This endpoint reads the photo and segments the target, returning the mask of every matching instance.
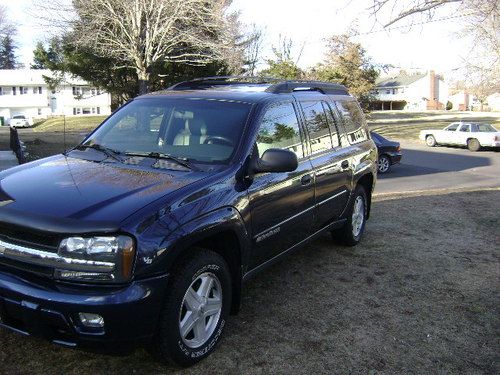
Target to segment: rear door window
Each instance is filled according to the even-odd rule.
[[[265,151],[270,148],[276,148],[285,149],[294,152],[299,160],[304,157],[303,145],[301,140],[299,124],[293,104],[290,102],[276,103],[269,107],[264,115],[262,122],[259,129],[257,140],[257,147],[261,157]]]
[[[333,111],[329,104],[325,102],[322,102],[325,112],[329,126],[331,135],[332,137],[332,145],[334,148],[339,146],[340,144],[339,124],[338,123],[339,120],[337,116],[335,116]]]
[[[332,136],[328,119],[322,101],[301,101],[300,103],[304,113],[311,146],[311,153],[314,154],[322,152],[333,148]]]
[[[346,132],[347,138],[350,144],[358,143],[364,141],[368,139],[366,128],[366,122],[363,114],[357,102],[353,101],[342,100],[340,101],[334,101],[341,115],[342,119]]]

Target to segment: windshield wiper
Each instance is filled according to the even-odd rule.
[[[119,157],[120,153],[117,151],[107,147],[101,145],[96,143],[92,144],[86,145],[79,145],[74,148],[75,149],[86,149],[91,148],[89,149],[94,149],[103,153],[108,157],[112,158],[119,162],[123,162],[123,160]]]
[[[169,154],[157,152],[125,152],[125,155],[130,156],[140,156],[153,158],[160,159],[172,160],[178,164],[183,166],[191,170],[198,171],[199,169],[192,165],[187,159],[183,158],[176,157]]]

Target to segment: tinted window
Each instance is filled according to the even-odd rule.
[[[352,144],[357,143],[363,141],[367,139],[367,134],[365,130],[365,120],[361,110],[357,103],[354,101],[336,101],[335,103],[341,114],[349,142]]]
[[[299,126],[295,110],[292,103],[279,103],[270,107],[266,112],[263,118],[259,131],[257,139],[257,145],[260,157],[268,148],[277,148],[286,149],[295,152],[299,159],[304,156],[300,133]]]
[[[326,114],[322,102],[318,101],[305,101],[300,103],[304,112],[310,140],[312,154],[331,149],[333,146],[331,134]]]
[[[116,112],[87,140],[86,144],[97,143],[120,152],[158,152],[202,162],[225,162],[231,157],[238,144],[246,122],[251,106],[245,103],[198,99],[194,100],[186,99],[155,98],[155,99],[137,99]]]
[[[497,131],[492,125],[486,124],[477,124],[477,131],[480,132],[497,132]]]

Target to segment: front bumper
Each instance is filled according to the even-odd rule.
[[[0,326],[27,335],[39,336],[55,343],[71,347],[82,347],[106,349],[113,349],[146,341],[154,335],[167,285],[168,275],[142,280],[135,281],[128,285],[117,288],[111,288],[80,286],[71,286],[51,283],[41,280],[30,280],[0,269]],[[81,312],[98,314],[103,317],[105,323],[103,329],[87,328],[80,323],[77,315]]]

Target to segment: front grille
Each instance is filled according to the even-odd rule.
[[[60,236],[48,233],[34,231],[14,226],[8,226],[0,223],[0,238],[2,238],[8,242],[31,247],[43,248],[46,251],[56,252],[62,238]]]

